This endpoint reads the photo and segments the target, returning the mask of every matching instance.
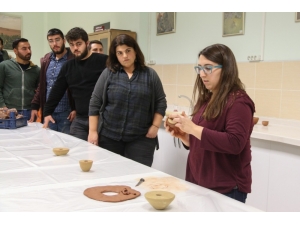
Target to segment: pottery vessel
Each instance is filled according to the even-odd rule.
[[[166,121],[166,123],[169,127],[170,132],[171,131],[174,130],[174,134],[176,135],[177,134],[184,134],[184,132],[179,128],[174,125],[177,123],[173,121],[171,117],[170,119],[169,116]]]
[[[253,117],[253,124],[257,124],[258,120],[259,122],[259,117]]]
[[[180,134],[182,135],[186,133],[184,132],[179,128],[175,126],[176,122],[174,122],[172,118],[169,117],[170,114],[175,114],[182,115],[183,112],[178,112],[176,111],[172,112],[168,111],[166,112],[167,120],[166,118],[166,123],[169,127],[170,132],[171,131],[174,130],[174,132],[175,136],[176,134]]]
[[[175,196],[173,193],[166,191],[152,191],[145,193],[145,195],[144,195],[146,199],[151,205],[154,208],[158,210],[162,210],[169,206],[170,203],[174,200]]]
[[[262,121],[262,125],[264,126],[268,126],[269,122],[270,121]]]
[[[86,172],[90,171],[91,167],[92,167],[93,161],[91,160],[80,160],[79,163],[82,170],[82,171]]]
[[[59,148],[53,148],[53,152],[58,156],[62,155],[66,155],[69,151],[69,148],[57,147]]]

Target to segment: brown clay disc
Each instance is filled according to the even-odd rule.
[[[141,195],[141,193],[135,190],[128,186],[117,185],[115,186],[99,186],[88,188],[84,191],[84,195],[85,195],[90,198],[95,200],[107,202],[119,202],[128,200],[133,199]],[[106,192],[113,192],[118,193],[115,195],[108,195],[102,194]]]

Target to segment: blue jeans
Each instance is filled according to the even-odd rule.
[[[234,188],[233,190],[227,193],[222,194],[225,195],[236,200],[241,202],[244,203],[246,202],[247,194],[248,193],[241,192],[237,189],[239,188]]]
[[[62,112],[55,112],[52,114],[53,120],[54,118],[55,123],[49,122],[49,128],[52,130],[58,131],[63,133],[70,134],[70,128],[71,122],[67,119],[68,115],[69,117],[70,111],[66,111]]]

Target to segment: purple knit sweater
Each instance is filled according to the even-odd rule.
[[[232,94],[228,99],[227,104],[223,110],[222,114],[217,118],[211,121],[206,121],[201,116],[207,105],[203,105],[197,114],[192,119],[194,123],[204,127],[201,140],[200,140],[190,134],[190,152],[188,156],[186,175],[186,180],[204,187],[211,189],[220,193],[225,193],[230,192],[236,185],[241,192],[250,193],[251,191],[252,175],[250,161],[251,163],[251,152],[250,137],[253,127],[253,115],[255,111],[255,107],[253,101],[245,92],[239,91],[238,95],[236,95],[233,104],[229,104],[234,100]]]

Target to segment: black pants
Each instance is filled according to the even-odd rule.
[[[156,144],[155,138],[148,138],[144,136],[141,137],[133,141],[127,142],[121,141],[123,140],[118,141],[108,138],[102,135],[100,136],[99,134],[99,146],[110,151],[130,159],[145,165],[151,167],[153,160],[154,152]]]
[[[76,116],[72,123],[71,122],[70,131],[70,135],[71,135],[80,139],[87,141],[88,137],[89,129],[89,118],[79,117]]]

